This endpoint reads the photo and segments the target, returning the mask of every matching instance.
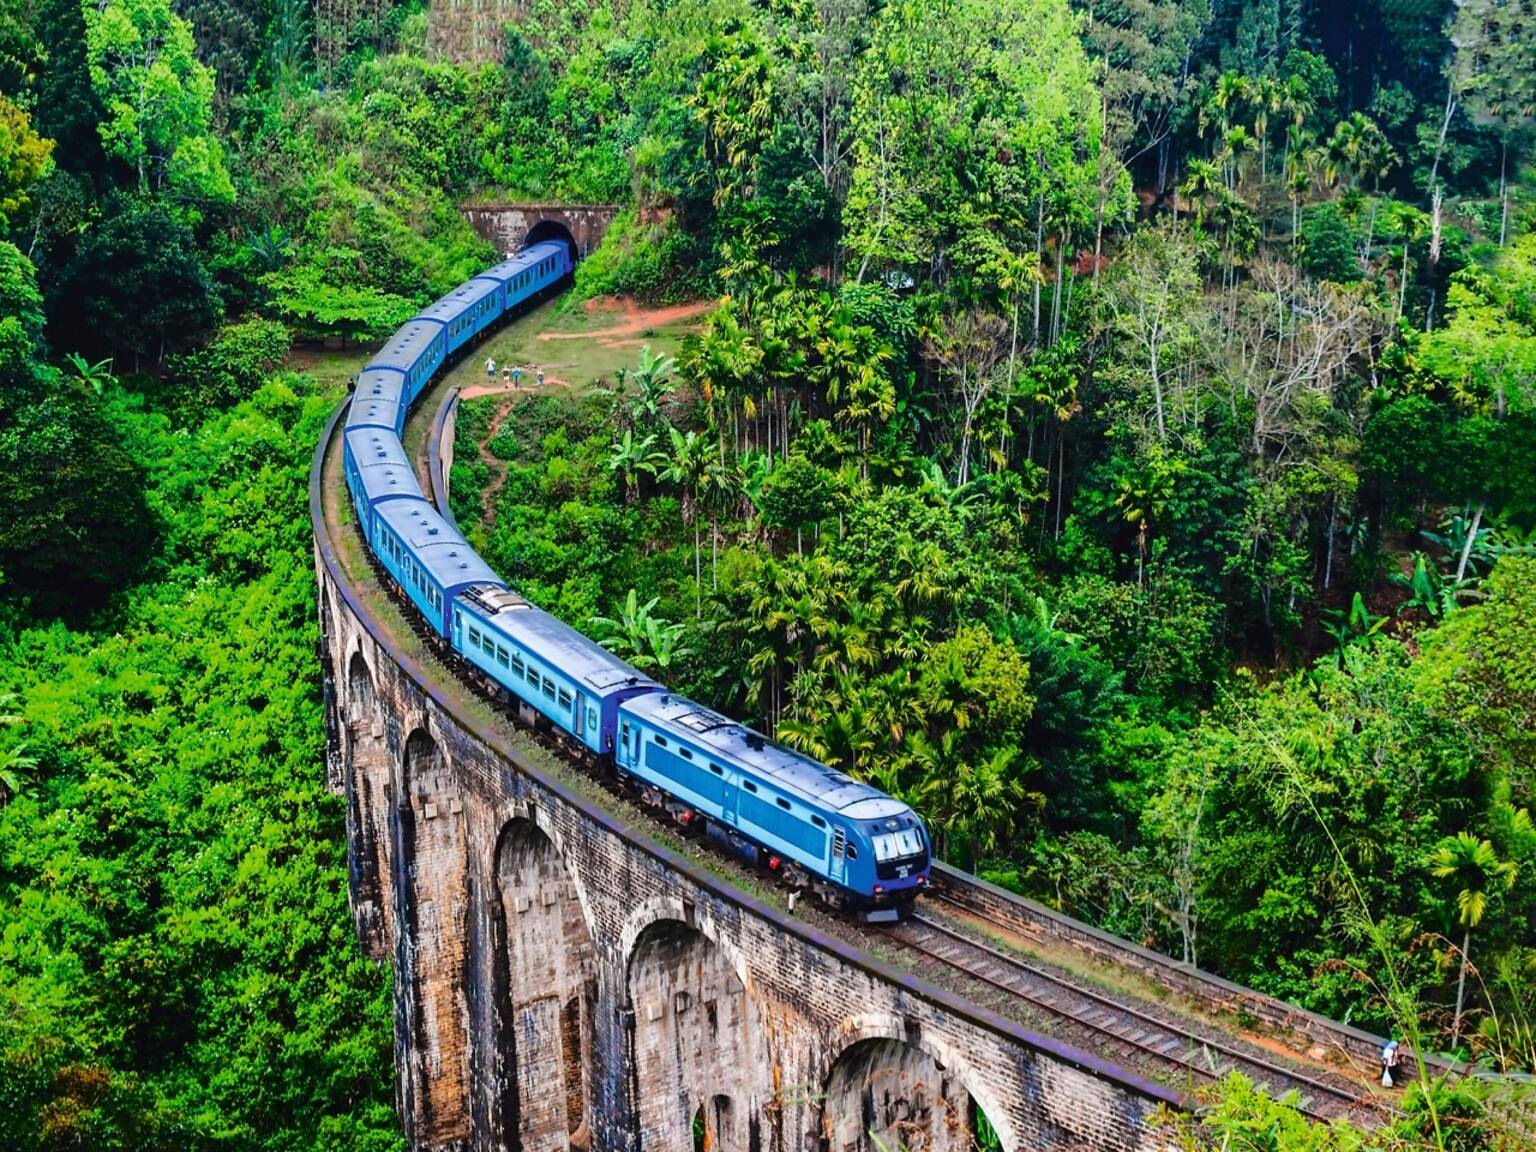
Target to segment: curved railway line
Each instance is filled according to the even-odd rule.
[[[1169,1005],[1162,996],[1132,994],[1097,985],[1094,980],[979,937],[1028,941],[1032,934],[1020,919],[1067,919],[1024,901],[1015,901],[1022,912],[998,914],[979,880],[948,871],[911,921],[878,927],[846,923],[852,943],[879,941],[888,950],[908,957],[908,968],[975,996],[978,1003],[1187,1093],[1235,1071],[1241,1072],[1276,1096],[1293,1093],[1298,1109],[1315,1120],[1346,1118],[1357,1124],[1377,1124],[1391,1111],[1393,1098],[1374,1088],[1373,1048],[1380,1040],[1358,1030],[1297,1010],[1122,942],[1081,950],[1086,963],[1123,963],[1112,949],[1123,948],[1148,985],[1179,989],[1188,1009]],[[1234,992],[1242,993],[1244,1007],[1257,1002],[1273,1007],[1272,1020],[1304,1018],[1305,1027],[1289,1030],[1308,1039],[1309,1051],[1291,1058],[1276,1053],[1291,1046],[1280,1041],[1267,1045],[1243,1037],[1244,1026],[1213,1025],[1208,1017],[1230,1011]],[[451,517],[440,471],[443,458],[444,413],[453,399],[451,388],[447,401],[420,403],[409,423],[430,422],[430,432],[416,441],[412,463],[430,482],[421,485],[444,515]],[[419,638],[464,686],[489,703],[490,696],[461,660],[448,660],[365,547],[370,570]],[[552,752],[571,760],[571,745],[542,733],[535,734]],[[1270,1023],[1270,1031],[1287,1033],[1285,1023]],[[1114,941],[1085,925],[1074,928]],[[336,524],[335,529],[355,531],[355,525]],[[1052,943],[1069,948],[1070,942],[1058,937]],[[445,375],[428,392],[440,391]],[[1433,1060],[1437,1072],[1448,1066]]]

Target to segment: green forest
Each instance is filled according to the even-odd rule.
[[[371,349],[420,308],[497,259],[458,207],[503,199],[622,205],[561,307],[608,295],[713,305],[673,357],[644,348],[605,385],[521,396],[487,447],[505,472],[462,449],[454,489],[457,516],[494,568],[533,599],[673,686],[912,803],[946,860],[1188,963],[1487,1072],[1472,1081],[1411,1085],[1398,1123],[1370,1133],[1319,1128],[1236,1082],[1180,1138],[1266,1151],[1522,1148],[1507,1102],[1536,1065],[1536,33],[1529,0],[852,0],[534,0],[512,5],[494,59],[455,63],[424,0],[0,0],[0,462],[18,500],[0,527],[0,1146],[17,1149],[397,1149],[389,973],[363,960],[347,909],[343,801],[327,789],[306,477],[324,422]],[[464,403],[460,441],[489,438],[494,399]]]

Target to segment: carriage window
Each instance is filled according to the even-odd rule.
[[[525,665],[520,655],[514,653],[512,656],[511,667],[514,675],[521,677],[525,672]]]
[[[553,700],[556,695],[556,688],[554,683],[550,678],[544,677],[542,683],[542,691],[545,696]]]
[[[537,669],[530,665],[527,669],[526,676],[527,683],[536,687],[540,684],[540,675]]]
[[[826,828],[826,823],[821,817],[813,814],[810,818],[813,825],[819,828]]]
[[[777,798],[776,803],[782,809],[786,811],[791,811],[791,804],[786,800],[782,798]]]
[[[718,764],[710,763],[709,767],[712,772],[718,776],[723,776],[724,774],[723,769]]]
[[[655,744],[664,748],[668,747],[668,740],[663,736],[657,734],[654,738]]]
[[[510,654],[507,649],[498,645],[496,653],[497,659],[501,666],[506,667],[510,667]]]
[[[743,786],[747,791],[755,794],[758,790],[754,782],[747,780],[743,780]]]
[[[563,709],[569,709],[572,705],[572,696],[568,691],[561,689],[558,695],[558,700],[559,706]]]
[[[631,740],[631,728],[628,721],[624,721],[621,728],[621,740],[624,747],[628,750]]]
[[[693,757],[692,751],[685,747],[679,748],[679,753],[684,759],[692,761]]]

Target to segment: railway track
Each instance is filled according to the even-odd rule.
[[[975,938],[921,910],[908,922],[882,929],[882,935],[896,947],[942,965],[995,995],[1000,993],[1050,1021],[1052,1029],[1071,1040],[1107,1055],[1113,1053],[1135,1062],[1160,1081],[1185,1088],[1196,1088],[1238,1070],[1276,1097],[1295,1092],[1298,1109],[1315,1121],[1346,1117],[1358,1123],[1379,1120],[1382,1110],[1367,1087],[1341,1075],[1283,1065],[1255,1044],[1194,1031],[1170,1012],[1130,1003],[1126,999],[1085,987],[1027,959]]]

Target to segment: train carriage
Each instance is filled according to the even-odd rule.
[[[451,638],[454,649],[515,697],[600,755],[613,751],[619,704],[632,696],[662,691],[654,680],[517,594],[500,586],[490,589],[469,589],[455,601]]]
[[[439,323],[445,326],[445,355],[452,355],[500,318],[505,306],[505,295],[499,282],[481,276],[465,283],[418,314],[416,320]]]
[[[366,370],[358,376],[345,427],[349,431],[359,428],[376,428],[392,431],[397,438],[402,433],[407,407],[402,401],[404,379],[401,373],[387,370]]]
[[[440,636],[448,636],[450,608],[456,595],[468,588],[484,584],[504,589],[504,584],[469,545],[461,534],[425,500],[418,497],[384,501],[372,505],[373,549],[383,565]]]
[[[385,371],[398,373],[403,379],[401,402],[407,409],[443,362],[447,354],[446,327],[442,322],[417,317],[401,327],[369,362],[364,372]]]
[[[910,900],[926,881],[930,853],[921,823],[905,804],[818,762],[772,742],[732,720],[679,696],[660,694],[625,701],[620,710],[620,738],[614,755],[620,769],[677,797],[710,819],[838,887],[856,893],[862,902],[893,909]]]
[[[563,243],[551,241],[533,245],[514,256],[481,274],[480,278],[496,281],[503,286],[503,312],[513,308],[569,275],[572,270],[569,248]]]
[[[343,457],[346,479],[360,525],[371,540],[374,528],[374,509],[380,501],[408,498],[423,499],[423,493],[398,438],[386,429],[363,427],[345,432]]]

